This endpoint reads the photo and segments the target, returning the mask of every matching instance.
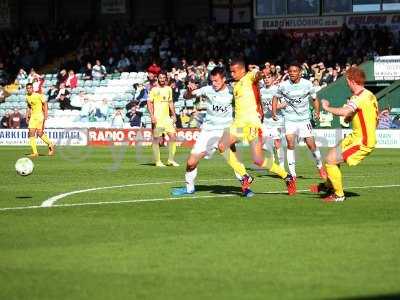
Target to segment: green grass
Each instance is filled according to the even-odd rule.
[[[232,172],[217,155],[211,160],[200,162],[197,196],[212,196],[204,198],[161,201],[13,210],[0,210],[0,299],[348,299],[389,295],[400,298],[400,214],[399,187],[367,187],[387,185],[400,185],[400,163],[397,150],[378,149],[357,168],[342,167],[348,199],[345,203],[322,203],[318,197],[307,192],[291,197],[279,192],[285,189],[283,182],[260,171],[250,171],[256,178],[253,188],[257,195],[249,200],[236,195],[240,191],[238,182],[233,179]],[[135,151],[135,148],[59,148],[56,157],[42,156],[35,160],[35,170],[33,175],[26,177],[16,175],[14,169],[15,160],[27,153],[30,149],[2,147],[0,151],[0,208],[37,206],[51,196],[82,189],[140,183],[158,183],[183,180],[186,151],[178,150],[178,160],[183,167],[161,169],[150,166],[151,158],[149,149]],[[61,199],[56,204],[111,202],[170,198],[170,188],[181,186],[180,182],[124,187],[74,194]],[[319,181],[310,154],[303,149],[298,150],[298,189],[306,189],[311,183]],[[245,160],[250,167],[248,156],[244,152]],[[266,194],[274,190],[277,194]]]

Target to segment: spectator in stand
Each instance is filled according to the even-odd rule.
[[[57,100],[58,92],[59,92],[57,87],[56,85],[52,85],[47,92],[47,101],[49,102],[53,102],[51,101]]]
[[[28,77],[27,73],[26,72],[23,68],[21,68],[18,73],[17,78],[16,76],[16,81],[21,85],[25,85],[27,83]]]
[[[156,76],[158,76],[158,75],[161,71],[160,65],[159,67],[154,59],[152,63],[149,67],[148,66],[147,72],[152,74]]]
[[[141,118],[143,114],[140,110],[138,101],[135,106],[134,104],[127,113],[126,115],[129,120],[130,126],[134,128],[138,128],[142,127]]]
[[[4,116],[2,118],[0,123],[1,128],[9,128],[10,113],[8,112],[6,112]]]
[[[339,77],[339,73],[337,69],[335,67],[332,72],[331,81],[331,83],[336,81]]]
[[[92,69],[92,78],[95,80],[103,80],[107,74],[107,72],[105,66],[101,64],[100,60],[97,59],[95,64]]]
[[[92,80],[93,76],[92,78],[92,64],[89,62],[88,62],[85,68],[83,74],[84,72],[83,76],[83,80]]]
[[[391,128],[392,122],[392,118],[390,115],[390,108],[386,108],[380,112],[379,116],[378,125],[378,129],[387,129]]]
[[[77,110],[81,110],[82,106],[83,106],[84,100],[86,96],[86,95],[84,91],[80,91],[79,94],[76,94],[71,97],[71,106],[75,107]]]
[[[136,83],[138,84],[134,84],[135,91],[134,100],[139,102],[139,106],[142,107],[146,106],[147,104],[148,96],[148,92],[143,83]]]
[[[36,93],[42,93],[43,91],[43,85],[45,80],[44,80],[43,76],[36,76],[33,80],[32,84],[33,86],[33,91]]]
[[[400,129],[400,114],[396,116],[395,116],[393,120],[390,128],[395,129]]]
[[[96,119],[102,121],[106,121],[109,115],[110,109],[107,99],[104,98],[98,106],[96,107],[95,114]]]
[[[119,72],[128,72],[131,64],[129,59],[122,53],[120,56],[120,59],[117,64],[117,68]]]
[[[314,74],[314,79],[316,79],[320,82],[326,70],[323,62],[320,62],[320,63],[312,65],[311,68]]]
[[[107,71],[108,69],[110,73],[111,73],[115,72],[116,68],[116,60],[113,53],[110,53],[106,62],[106,65],[105,66]]]
[[[69,109],[73,109],[70,103],[70,93],[66,87],[65,88],[65,83],[61,83],[59,87],[58,95],[56,96],[56,100],[58,100],[60,104],[60,109],[62,110]]]
[[[68,75],[66,69],[63,69],[58,73],[57,78],[57,85],[60,86],[61,84],[65,84],[68,78]]]
[[[304,62],[302,65],[302,69],[301,73],[303,78],[309,80],[311,77],[311,72],[310,68],[307,63],[308,62]]]
[[[10,114],[9,121],[9,126],[8,128],[18,129],[21,128],[21,124],[23,116],[21,114],[17,108],[16,107],[11,115]]]
[[[117,108],[112,117],[111,126],[113,128],[123,128],[124,126],[124,121],[123,112],[121,108]]]
[[[85,96],[84,99],[81,109],[80,114],[80,118],[81,122],[88,122],[94,112],[94,108],[91,102],[87,96]]]
[[[323,73],[320,81],[320,85],[324,85],[325,86],[331,83],[332,81],[333,68],[329,67],[326,72]]]
[[[34,79],[36,79],[40,77],[42,77],[37,73],[36,72],[34,68],[31,68],[30,72],[27,78],[28,82],[29,83],[33,83],[34,81]]]
[[[170,85],[172,89],[173,95],[173,102],[177,102],[179,100],[180,92],[184,87],[183,81],[179,80],[178,75],[179,74],[175,73]]]
[[[318,79],[314,79],[313,82],[314,89],[316,93],[320,91],[322,88],[320,85],[320,81],[319,83]]]
[[[65,83],[65,86],[72,89],[76,88],[78,85],[78,79],[73,70],[70,70],[68,73],[68,77]]]

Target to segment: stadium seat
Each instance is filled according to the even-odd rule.
[[[185,106],[188,107],[193,107],[194,105],[194,101],[189,99],[185,101]]]
[[[95,87],[100,87],[101,83],[101,81],[99,80],[93,80],[92,86]]]
[[[91,80],[86,80],[85,82],[84,80],[84,85],[82,86],[87,87],[92,87],[93,83],[93,81]]]

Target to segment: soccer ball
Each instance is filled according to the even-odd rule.
[[[28,158],[24,157],[17,160],[15,164],[15,168],[17,173],[22,176],[26,176],[30,175],[33,171],[34,167],[34,163]]]

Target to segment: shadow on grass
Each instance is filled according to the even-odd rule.
[[[16,196],[16,199],[31,199],[34,197],[30,196]]]
[[[272,174],[268,173],[266,174],[259,174],[255,177],[259,178],[268,177],[272,178],[276,178],[281,179],[281,177],[275,174]],[[310,179],[321,180],[320,177],[316,176],[306,177],[308,176],[299,175],[301,176],[297,176],[297,179]]]
[[[360,195],[360,194],[353,192],[349,191],[345,191],[344,193],[346,198],[347,199],[355,197],[359,197]],[[311,194],[315,196],[313,197],[317,199],[322,199],[328,196],[328,194],[325,193],[321,194]],[[310,194],[310,192],[305,192],[302,194]]]
[[[208,192],[214,194],[234,194],[241,195],[242,192],[240,187],[236,186],[232,186],[214,185],[196,185],[196,192],[200,192],[203,191]]]

